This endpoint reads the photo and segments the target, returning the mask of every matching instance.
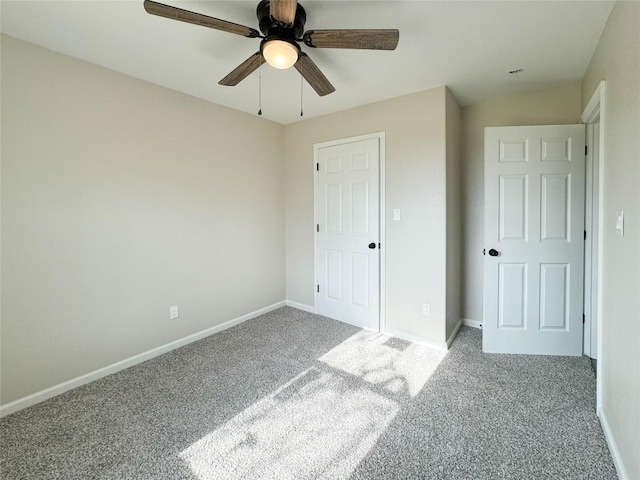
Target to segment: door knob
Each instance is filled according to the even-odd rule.
[[[494,257],[499,255],[499,252],[498,251],[494,249],[490,249],[489,251],[489,255]]]
[[[368,246],[369,249],[375,249],[376,245],[374,242],[371,242]]]

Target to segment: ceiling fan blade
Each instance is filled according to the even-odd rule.
[[[295,67],[319,96],[325,96],[335,91],[335,88],[327,79],[317,66],[306,53],[300,52],[299,58],[295,65]]]
[[[256,52],[221,80],[218,83],[225,86],[235,86],[251,74],[258,68],[259,68],[262,62],[262,56],[260,52]]]
[[[150,0],[144,0],[144,9],[150,14],[184,22],[203,26],[251,38],[256,38],[261,36],[259,32],[252,28],[200,14],[179,8],[166,5]]]
[[[321,48],[362,49],[385,50],[395,50],[399,40],[399,31],[396,29],[353,29],[351,30],[312,30],[305,32],[303,38],[304,42],[307,46]]]
[[[296,13],[297,5],[297,0],[270,0],[270,13],[271,17],[280,22],[286,25],[290,25],[294,23]]]

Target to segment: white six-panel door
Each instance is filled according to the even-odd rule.
[[[566,355],[581,355],[583,332],[583,285],[585,138],[585,125],[563,125],[559,126],[495,127],[485,128],[485,232],[483,348],[484,352]]]
[[[315,301],[316,311],[320,314],[361,327],[379,330],[380,279],[379,230],[379,138],[370,139],[324,147],[317,151],[316,216],[316,288]]]

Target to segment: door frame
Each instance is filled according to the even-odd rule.
[[[584,260],[585,264],[584,275],[584,303],[583,307],[584,319],[583,354],[597,360],[597,327],[598,323],[597,306],[597,287],[598,283],[597,276],[600,269],[600,261],[597,248],[598,244],[599,218],[598,210],[599,202],[599,151],[596,151],[595,145],[599,145],[599,128],[596,136],[595,123],[586,123],[586,143],[587,153],[586,157],[585,196],[585,245]],[[599,122],[598,118],[593,121]]]
[[[603,367],[602,348],[602,325],[604,320],[602,315],[603,277],[603,270],[602,266],[603,254],[604,181],[604,174],[605,154],[604,143],[605,121],[605,98],[606,84],[603,79],[595,90],[581,116],[581,121],[588,126],[598,121],[600,122],[599,137],[598,202],[597,216],[598,220],[598,232],[597,230],[598,246],[597,257],[599,266],[597,274],[598,285],[595,293],[590,281],[584,285],[585,290],[590,287],[591,294],[597,297],[597,320],[596,329],[598,370],[596,380],[596,411],[599,416],[602,404]]]
[[[312,168],[314,189],[313,187],[314,215],[313,221],[314,255],[314,309],[317,313],[316,297],[317,293],[315,287],[318,283],[318,265],[316,225],[318,221],[318,184],[319,180],[316,169],[319,157],[319,150],[323,148],[373,139],[378,139],[379,155],[379,228],[379,241],[380,245],[379,252],[379,293],[378,332],[386,331],[386,236],[385,213],[386,198],[385,193],[385,153],[386,149],[385,132],[383,131],[313,144],[313,161]]]

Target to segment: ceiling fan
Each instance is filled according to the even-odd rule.
[[[399,40],[399,31],[395,29],[361,29],[315,30],[303,31],[306,20],[306,13],[303,7],[294,0],[261,0],[257,7],[257,16],[261,33],[255,29],[234,23],[149,0],[144,0],[144,8],[150,14],[207,27],[251,38],[261,38],[260,50],[251,56],[220,81],[220,85],[235,86],[257,69],[264,60],[276,68],[284,69],[294,66],[320,97],[334,92],[335,88],[306,53],[301,50],[299,42],[303,42],[307,47],[316,48],[395,50]]]

